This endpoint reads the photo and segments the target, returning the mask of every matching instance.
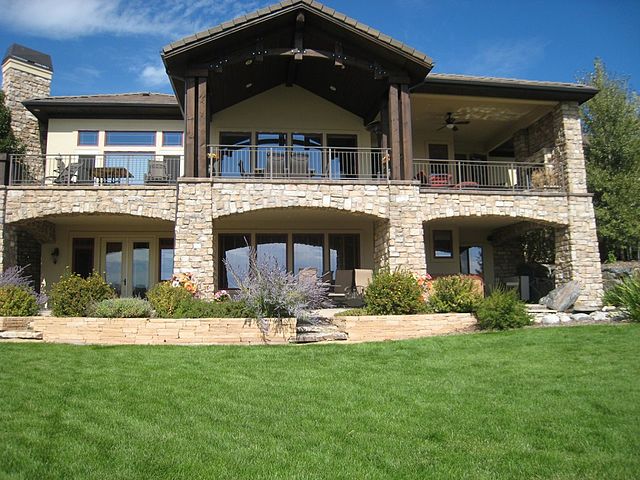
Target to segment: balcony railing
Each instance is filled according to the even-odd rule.
[[[173,155],[159,155],[139,153],[111,153],[102,155],[11,155],[9,169],[9,185],[22,186],[39,185],[68,186],[72,187],[81,186],[163,185],[175,184],[180,174],[181,156]]]
[[[553,164],[535,163],[487,161],[443,160],[425,159],[416,159],[413,164],[414,172],[414,179],[420,181],[421,187],[430,189],[475,190],[481,189],[488,190],[536,191],[542,190],[564,191],[564,176],[561,168],[556,168]]]
[[[210,145],[208,150],[209,164],[208,173],[213,178],[225,178],[298,179],[342,181],[365,180],[373,182],[382,181],[387,182],[390,176],[389,167],[389,155],[387,149],[367,148],[350,148],[286,146],[224,145]]]

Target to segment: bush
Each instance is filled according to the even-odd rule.
[[[502,288],[498,288],[492,291],[490,295],[481,301],[477,309],[476,315],[480,329],[489,329],[502,330],[512,328],[518,328],[532,324],[532,319],[527,311],[525,303],[520,300],[515,290],[509,290]]]
[[[106,283],[104,279],[95,271],[86,279],[67,270],[57,283],[54,284],[49,295],[53,314],[56,316],[66,317],[65,316],[79,317],[86,316],[88,307],[103,300],[114,298],[116,294],[112,287]]]
[[[25,287],[13,286],[2,286],[0,289],[0,316],[33,316],[38,314],[39,308],[35,295]]]
[[[174,317],[175,312],[178,306],[181,302],[193,299],[193,295],[183,286],[172,286],[171,282],[162,282],[153,286],[147,293],[147,298],[151,305],[155,311],[157,316],[163,318],[170,318]]]
[[[178,305],[173,316],[176,318],[247,318],[253,316],[247,307],[245,302],[230,300],[222,302],[210,302],[199,299],[192,298],[181,301]]]
[[[366,309],[367,308],[352,308],[354,309],[350,309],[339,312],[334,315],[335,317],[352,316],[364,316],[369,315]]]
[[[153,310],[150,303],[145,300],[137,298],[116,298],[104,300],[94,304],[88,308],[88,315],[103,318],[147,318],[152,316]]]
[[[635,274],[623,280],[605,292],[604,302],[608,304],[617,306],[625,310],[629,315],[631,320],[635,322],[640,322],[640,273],[636,272]]]
[[[400,315],[413,314],[417,313],[423,309],[424,305],[422,298],[423,292],[414,275],[410,272],[402,270],[397,270],[393,272],[386,270],[381,270],[375,274],[364,295],[367,312],[372,315]]]
[[[436,278],[432,283],[428,303],[429,310],[436,313],[448,313],[452,312],[465,313],[471,313],[475,311],[482,299],[482,293],[479,291],[478,284],[470,277],[459,275],[453,275]]]

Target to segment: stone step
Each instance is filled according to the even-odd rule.
[[[331,324],[326,324],[322,325],[301,325],[297,326],[296,330],[298,334],[315,333],[332,333],[338,331],[338,326]]]
[[[543,305],[535,304],[527,304],[526,307],[529,313],[557,313],[557,311],[549,308]]]
[[[29,330],[9,330],[0,332],[0,339],[14,339],[37,340],[43,340],[43,333]]]
[[[300,344],[307,343],[313,343],[329,341],[344,341],[348,340],[348,336],[345,332],[335,331],[333,332],[322,332],[306,333],[298,334],[294,340],[290,343],[296,343]]]

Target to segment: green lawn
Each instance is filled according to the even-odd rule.
[[[36,344],[0,344],[0,478],[22,479],[77,478],[101,479],[326,478],[492,478],[640,478],[640,325],[534,329],[492,334],[477,334],[375,344],[260,347],[95,347]]]

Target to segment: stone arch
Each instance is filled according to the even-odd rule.
[[[175,188],[159,189],[124,189],[120,190],[106,189],[40,189],[32,189],[9,190],[6,198],[5,223],[12,223],[33,220],[44,220],[58,216],[95,215],[126,215],[174,222],[176,213],[175,204]]]

